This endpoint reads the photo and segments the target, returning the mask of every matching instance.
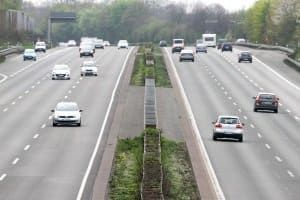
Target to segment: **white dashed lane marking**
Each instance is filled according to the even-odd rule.
[[[250,127],[254,129],[256,127],[252,124],[250,124]]]
[[[24,96],[19,96],[18,99],[22,99],[23,97]]]
[[[2,112],[6,112],[8,109],[8,108],[6,108],[2,110],[4,111]]]
[[[39,136],[39,134],[35,134],[33,137],[33,139],[37,139]]]
[[[296,176],[289,170],[287,170],[288,175],[293,178]]]
[[[14,165],[16,165],[20,159],[19,158],[15,158],[15,160],[11,163]]]
[[[247,116],[244,116],[244,119],[247,120],[248,119]]]
[[[280,157],[276,156],[275,157],[278,162],[282,162],[282,159]]]
[[[3,181],[7,175],[8,174],[2,174],[0,178],[0,181]]]
[[[46,126],[46,124],[43,124],[41,127],[43,130]]]
[[[15,105],[16,104],[15,100],[13,103],[12,101],[12,105]]]
[[[258,137],[261,138],[262,138],[262,135],[259,133],[257,133]]]
[[[25,90],[25,94],[28,94],[29,93],[28,89],[26,92]]]
[[[269,144],[265,144],[265,146],[267,149],[271,149],[271,146]]]
[[[27,145],[24,147],[24,151],[25,151],[29,150],[30,146],[31,145]]]
[[[63,97],[66,99],[69,97],[67,96]]]

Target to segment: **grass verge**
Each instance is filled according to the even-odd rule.
[[[118,141],[117,149],[116,151],[112,177],[110,183],[109,199],[116,200],[129,200],[140,199],[140,185],[142,177],[143,153],[143,138],[141,135],[140,137],[136,137],[132,139],[123,139]]]
[[[140,46],[136,55],[133,72],[131,78],[131,85],[140,86],[144,86],[145,84],[145,78],[155,78],[156,86],[157,87],[172,87],[171,84],[166,67],[163,56],[161,50],[158,46],[153,46],[152,44],[150,48],[148,43],[147,47],[148,49],[152,49],[152,52],[154,60],[154,65],[146,65],[145,56],[145,51],[146,47],[144,46]]]
[[[184,142],[174,142],[163,137],[161,138],[162,160],[164,178],[163,185],[164,198],[167,199],[181,200],[192,199],[200,199],[200,195],[198,191],[191,164],[189,156],[188,151]]]
[[[141,199],[140,192],[141,183],[142,181],[143,159],[144,135],[130,139],[119,140],[115,157],[113,171],[110,183],[109,199],[116,200],[137,200]],[[185,142],[177,142],[161,137],[161,151],[163,174],[163,189],[164,199],[182,200],[193,199],[200,199],[200,197],[196,184],[187,148]],[[153,174],[154,177],[159,177],[159,174]],[[148,141],[152,143],[152,140]]]
[[[5,56],[1,55],[0,56],[0,63],[4,62],[5,60]]]

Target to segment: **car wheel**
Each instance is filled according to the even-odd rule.
[[[243,142],[243,136],[240,136],[238,139],[239,142]]]
[[[81,122],[80,122],[76,124],[78,125],[76,126],[81,126]]]
[[[23,60],[24,61],[26,61],[25,57]]]
[[[250,60],[250,63],[252,63],[252,60]]]
[[[55,80],[55,78],[52,78],[52,80]]]
[[[278,113],[278,109],[276,109],[275,108],[274,113]]]
[[[57,123],[53,122],[53,126],[56,127],[57,125]]]
[[[194,59],[191,61],[194,62]]]
[[[95,76],[98,76],[96,73]]]
[[[255,108],[252,110],[255,112],[257,112],[257,109]]]
[[[239,63],[242,61],[238,60]]]
[[[83,74],[80,75],[83,76]]]
[[[216,135],[214,134],[213,133],[213,138],[211,138],[215,141],[218,139]]]

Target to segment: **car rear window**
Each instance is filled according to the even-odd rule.
[[[220,123],[225,124],[238,124],[239,122],[240,121],[236,118],[220,118],[219,121]]]
[[[180,44],[183,43],[183,40],[174,40],[175,45],[176,44]]]
[[[275,99],[275,95],[266,94],[262,94],[258,97],[261,99],[266,100],[271,100]]]

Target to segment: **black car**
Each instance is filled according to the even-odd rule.
[[[251,63],[252,63],[252,56],[250,52],[241,52],[238,56],[238,61],[239,63],[243,61],[247,61]]]
[[[221,50],[222,52],[225,51],[231,51],[232,53],[232,45],[229,43],[223,43]]]
[[[271,110],[275,112],[276,114],[278,111],[278,103],[279,99],[275,94],[271,93],[260,93],[255,97],[252,98],[255,99],[254,106],[254,112],[257,112],[259,110]]]
[[[163,40],[159,42],[159,46],[162,47],[166,47],[167,46],[167,42],[164,40]]]
[[[224,43],[228,40],[225,39],[219,39],[217,43],[217,49],[221,49],[221,48],[223,44]]]

